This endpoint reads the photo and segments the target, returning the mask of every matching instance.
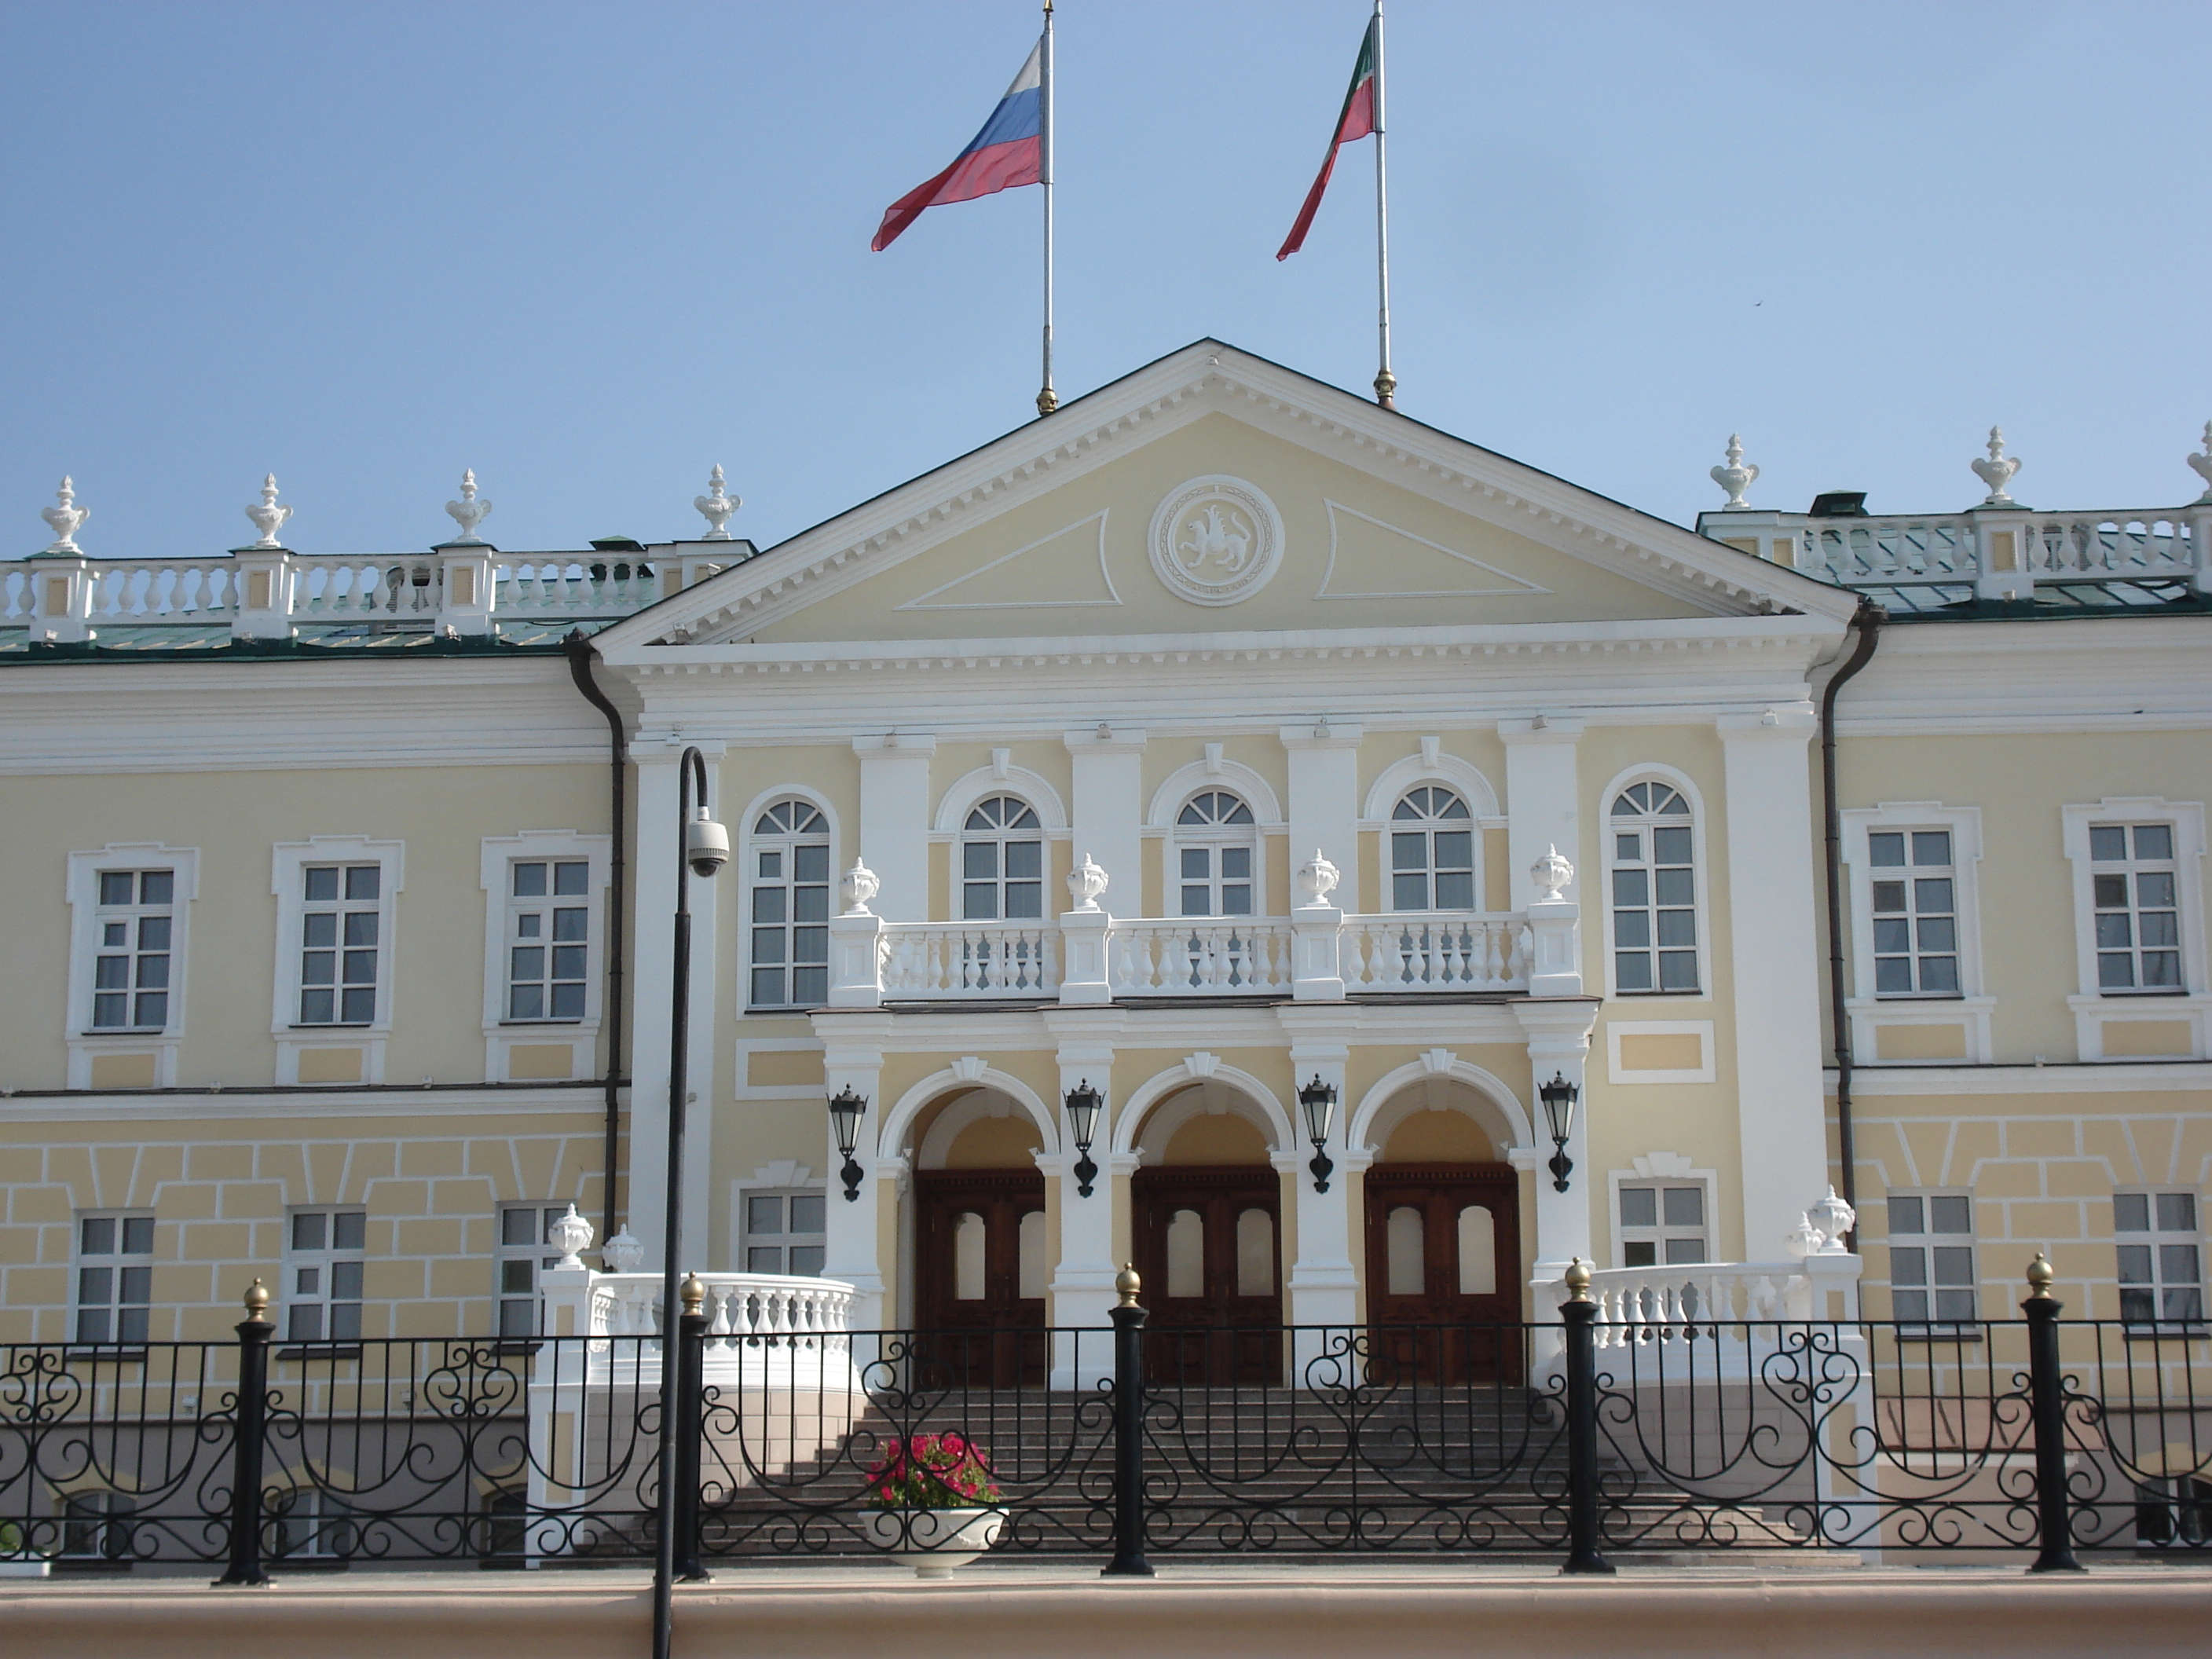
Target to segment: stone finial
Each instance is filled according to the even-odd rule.
[[[1577,1255],[1572,1258],[1564,1275],[1564,1280],[1568,1291],[1568,1301],[1577,1303],[1589,1303],[1593,1299],[1591,1296],[1592,1274],[1590,1267]]]
[[[1558,900],[1565,887],[1574,880],[1575,866],[1553,845],[1547,845],[1547,852],[1532,865],[1530,871],[1531,879],[1539,890],[1539,900],[1547,902]]]
[[[1322,849],[1316,848],[1313,858],[1297,872],[1297,880],[1307,907],[1324,907],[1340,882],[1340,872],[1326,856]]]
[[[2052,1298],[2052,1287],[2055,1281],[2055,1271],[2043,1250],[2039,1249],[2027,1267],[2026,1275],[2030,1286],[2030,1296],[2033,1300],[2048,1300]]]
[[[1990,428],[1986,459],[1977,459],[1971,463],[1971,468],[1990,491],[1981,505],[2002,507],[2017,505],[2007,490],[2007,486],[2023,465],[2020,458],[2005,456],[2005,440],[2000,427]]]
[[[1115,1286],[1119,1297],[1118,1305],[1124,1307],[1135,1307],[1139,1305],[1138,1298],[1142,1288],[1142,1280],[1133,1262],[1127,1262],[1115,1277]]]
[[[2207,489],[2197,499],[2196,505],[2212,505],[2212,421],[2208,421],[2203,430],[2203,451],[2190,454],[2186,463],[2206,482]]]
[[[1814,1204],[1806,1213],[1810,1224],[1820,1231],[1826,1241],[1820,1248],[1826,1254],[1846,1254],[1845,1239],[1856,1226],[1857,1214],[1854,1207],[1837,1194],[1830,1184],[1824,1197]]]
[[[282,547],[277,532],[294,514],[293,506],[277,504],[278,487],[272,472],[266,475],[260,492],[260,505],[246,507],[244,513],[259,532],[258,539],[252,544],[254,548],[273,550]]]
[[[590,1246],[595,1236],[595,1231],[589,1220],[580,1216],[574,1202],[569,1202],[565,1214],[551,1224],[548,1231],[548,1242],[563,1253],[556,1266],[561,1268],[577,1268],[585,1266],[580,1258],[580,1252]]]
[[[600,1251],[604,1268],[609,1273],[627,1274],[636,1272],[642,1264],[645,1246],[629,1231],[625,1224],[604,1243]]]
[[[75,533],[89,518],[89,509],[74,506],[76,497],[71,477],[64,476],[57,491],[57,505],[42,508],[41,516],[55,533],[57,540],[43,551],[52,555],[82,556],[82,551],[74,540]]]
[[[477,533],[478,526],[493,511],[493,504],[488,500],[480,500],[472,468],[465,471],[460,487],[461,500],[447,501],[444,510],[457,522],[461,532],[455,541],[461,544],[480,544],[483,539]]]
[[[1809,1214],[1801,1213],[1800,1222],[1784,1234],[1783,1241],[1787,1256],[1793,1261],[1801,1261],[1807,1256],[1820,1252],[1826,1240],[1819,1228],[1812,1224]]]
[[[1728,495],[1723,511],[1748,510],[1750,506],[1743,494],[1759,475],[1759,466],[1743,462],[1743,452],[1739,434],[1731,434],[1725,452],[1725,464],[1711,468],[1710,476]]]
[[[844,906],[843,914],[849,916],[872,915],[867,906],[880,890],[880,878],[858,859],[842,878],[841,886]]]
[[[695,497],[694,507],[709,523],[709,529],[701,540],[732,539],[726,527],[727,521],[742,505],[742,499],[728,495],[723,466],[717,463],[711,471],[708,494]]]
[[[243,1301],[248,1321],[267,1323],[267,1311],[270,1300],[270,1295],[262,1280],[257,1277],[252,1281],[244,1294]]]
[[[1098,900],[1109,885],[1109,874],[1085,853],[1079,866],[1072,869],[1066,879],[1067,887],[1078,911],[1090,913],[1100,910]]]
[[[706,1286],[695,1273],[689,1273],[678,1288],[683,1314],[687,1316],[697,1316],[702,1313],[706,1297]]]

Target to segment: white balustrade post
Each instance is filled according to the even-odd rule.
[[[2197,594],[2212,594],[2212,505],[2195,506],[2186,515],[2192,546],[2191,586]],[[2208,440],[2208,451],[2212,451],[2212,440]]]
[[[232,550],[234,562],[228,570],[234,607],[231,625],[232,637],[245,639],[289,639],[295,631],[293,609],[296,575],[290,550],[281,547],[267,548],[256,545]]]
[[[1966,517],[1973,528],[1976,564],[1975,583],[1978,599],[2009,601],[2033,599],[2036,535],[2033,516],[2015,507],[1983,507],[1972,508]]]
[[[1342,909],[1330,902],[1341,873],[1317,846],[1313,855],[1295,874],[1303,901],[1291,913],[1293,1001],[1342,1001],[1346,992],[1340,955],[1344,916]]]
[[[90,617],[94,579],[87,559],[81,553],[48,554],[33,555],[26,563],[27,574],[32,586],[32,605],[28,621],[29,638],[33,642],[82,643],[92,637]]]
[[[1553,846],[1529,872],[1536,895],[1528,904],[1527,914],[1531,941],[1530,961],[1525,965],[1531,997],[1579,997],[1583,992],[1578,941],[1578,904],[1561,896],[1575,875],[1571,863]]]
[[[1063,1006],[1097,1006],[1112,1000],[1109,954],[1113,917],[1097,901],[1109,886],[1109,875],[1085,854],[1066,879],[1075,905],[1059,917],[1063,955],[1059,1000]]]
[[[484,542],[441,544],[432,550],[439,557],[440,585],[436,624],[465,636],[479,636],[490,633],[495,594],[495,566],[496,550]]]
[[[829,1006],[838,1008],[872,1008],[881,1005],[882,921],[867,908],[881,889],[876,875],[858,860],[841,878],[843,912],[831,919],[829,926],[830,956]]]

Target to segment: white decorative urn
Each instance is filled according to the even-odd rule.
[[[843,914],[849,916],[872,915],[867,906],[880,890],[880,881],[878,876],[856,858],[855,863],[842,877],[841,885],[844,906]]]
[[[595,1236],[595,1230],[590,1221],[580,1215],[574,1202],[569,1202],[564,1215],[551,1223],[548,1233],[548,1242],[562,1252],[561,1259],[554,1265],[561,1268],[578,1268],[585,1266],[580,1258],[580,1252],[590,1246]]]
[[[1846,1254],[1847,1248],[1844,1241],[1856,1226],[1857,1216],[1855,1207],[1838,1195],[1832,1184],[1823,1198],[1812,1206],[1807,1214],[1810,1224],[1820,1231],[1826,1241],[1820,1248],[1826,1254]]]
[[[1101,908],[1097,900],[1107,890],[1110,881],[1107,873],[1086,852],[1080,864],[1071,871],[1066,879],[1067,887],[1078,911],[1095,912]]]
[[[719,463],[711,471],[708,494],[695,497],[694,507],[708,522],[710,528],[702,538],[705,540],[732,539],[726,527],[727,521],[742,505],[742,499],[728,495],[724,470]]]
[[[1740,435],[1732,433],[1725,451],[1725,464],[1711,468],[1710,476],[1728,495],[1722,511],[1748,510],[1750,505],[1745,498],[1745,491],[1759,477],[1760,469],[1755,465],[1744,463]]]
[[[244,508],[246,514],[259,533],[258,539],[251,545],[258,549],[275,550],[282,547],[277,533],[295,511],[291,506],[277,504],[278,487],[272,472],[265,475],[259,504]]]
[[[1573,881],[1575,874],[1574,866],[1551,844],[1546,854],[1533,864],[1530,870],[1532,881],[1538,890],[1539,900],[1544,902],[1558,901],[1565,888]]]
[[[2190,454],[2186,463],[2205,482],[2207,488],[2193,505],[2212,505],[2212,421],[2208,421],[2203,430],[2203,451]]]
[[[2005,440],[2000,428],[1991,427],[1988,441],[1986,459],[1977,459],[1971,463],[1971,468],[1990,491],[1981,506],[2012,506],[2016,504],[2007,490],[2009,482],[2021,468],[2022,463],[2019,458],[2005,456]]]
[[[444,508],[459,527],[461,532],[456,540],[457,544],[480,544],[483,539],[477,534],[477,527],[494,508],[489,500],[479,499],[472,468],[465,471],[460,488],[461,500],[447,501]]]
[[[1808,1214],[1801,1214],[1800,1222],[1784,1234],[1783,1241],[1788,1258],[1793,1261],[1799,1261],[1820,1250],[1826,1241],[1820,1229],[1813,1225]]]
[[[629,1230],[626,1224],[602,1244],[600,1252],[605,1270],[615,1273],[631,1273],[639,1270],[644,1258],[644,1245]]]
[[[57,505],[43,508],[40,515],[55,533],[57,540],[45,550],[47,554],[81,555],[82,551],[74,540],[75,532],[89,519],[89,509],[76,507],[72,479],[65,475],[57,491]]]
[[[1340,872],[1326,856],[1317,847],[1312,858],[1297,872],[1297,881],[1306,907],[1326,907],[1340,880]]]

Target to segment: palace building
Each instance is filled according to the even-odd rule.
[[[2028,1256],[2046,1248],[2077,1314],[2147,1322],[2200,1320],[2212,1134],[2212,988],[2203,873],[2212,768],[2212,493],[2160,510],[2032,511],[1996,444],[1961,511],[1871,516],[1850,495],[1790,514],[1745,505],[1752,467],[1716,468],[1731,499],[1688,531],[1214,341],[1200,341],[769,550],[729,537],[719,473],[700,539],[522,554],[495,548],[471,478],[439,545],[381,557],[290,550],[271,482],[252,545],[206,556],[125,556],[64,492],[49,548],[4,568],[0,720],[8,856],[0,866],[0,1337],[93,1343],[220,1335],[258,1277],[288,1340],[535,1331],[550,1224],[573,1202],[601,1233],[610,1268],[657,1266],[663,1218],[681,756],[698,748],[730,862],[692,882],[685,1267],[849,1285],[855,1328],[1102,1325],[1121,1263],[1139,1265],[1158,1326],[1540,1319],[1571,1257],[1616,1289],[1799,1284],[1856,1207],[1867,1312],[1928,1322],[2008,1315]]]

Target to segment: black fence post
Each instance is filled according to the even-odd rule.
[[[274,1329],[265,1316],[270,1297],[258,1277],[245,1293],[246,1318],[234,1328],[239,1340],[239,1369],[235,1407],[233,1413],[234,1462],[228,1567],[216,1585],[265,1585],[269,1582],[262,1565],[264,1445],[269,1346]]]
[[[683,1308],[678,1328],[678,1385],[676,1431],[678,1435],[675,1577],[687,1582],[708,1581],[713,1577],[700,1559],[700,1491],[703,1424],[703,1355],[708,1319],[703,1310],[706,1287],[695,1273],[687,1276],[679,1291]]]
[[[1120,1303],[1109,1311],[1114,1328],[1115,1386],[1115,1554],[1100,1576],[1155,1576],[1145,1555],[1144,1441],[1145,1386],[1142,1334],[1148,1316],[1137,1299],[1142,1283],[1132,1263],[1126,1265],[1115,1279]]]
[[[2028,1322],[2031,1415],[2035,1434],[2035,1473],[2038,1497],[2039,1549],[2030,1572],[2082,1571],[2072,1547],[2070,1504],[2067,1480],[2063,1390],[2057,1321],[2063,1304],[2051,1293],[2056,1273],[2040,1250],[2027,1269],[2032,1292],[2021,1306]]]
[[[1566,1433],[1569,1473],[1569,1556],[1560,1571],[1567,1574],[1612,1574],[1615,1571],[1600,1552],[1599,1493],[1595,1326],[1598,1308],[1590,1297],[1591,1271],[1577,1256],[1565,1274],[1570,1298],[1560,1309],[1564,1327],[1566,1398]]]

